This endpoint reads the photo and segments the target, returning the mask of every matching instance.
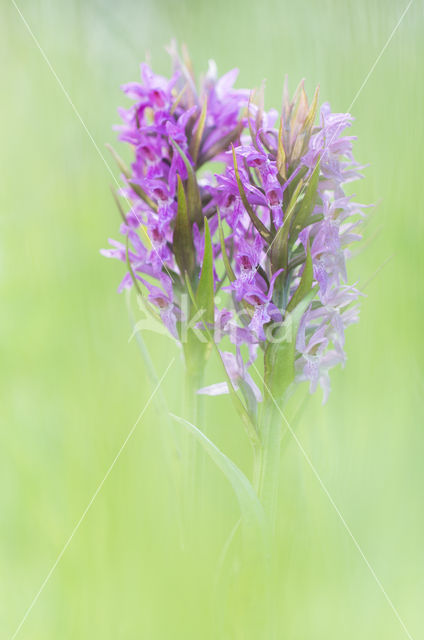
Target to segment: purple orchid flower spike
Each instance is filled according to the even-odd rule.
[[[174,74],[169,78],[155,74],[146,63],[141,66],[141,82],[124,85],[124,93],[133,101],[130,107],[119,111],[123,122],[119,129],[120,139],[133,147],[135,157],[129,169],[120,163],[124,185],[121,193],[130,203],[120,230],[126,242],[111,241],[112,247],[101,252],[128,264],[128,270],[119,289],[130,288],[136,280],[172,335],[182,342],[182,323],[192,321],[200,299],[208,314],[207,326],[197,321],[194,328],[204,336],[211,334],[217,345],[228,338],[234,352],[223,351],[234,386],[253,385],[246,371],[258,353],[264,354],[266,375],[271,375],[267,362],[272,348],[274,326],[282,325],[293,311],[297,323],[287,381],[308,381],[312,392],[320,385],[328,397],[330,368],[344,363],[345,328],[358,320],[358,290],[348,284],[348,267],[352,243],[358,242],[365,209],[345,193],[345,184],[361,177],[360,167],[353,157],[354,136],[345,134],[353,121],[351,114],[333,113],[325,102],[318,113],[318,90],[309,104],[302,81],[290,101],[286,84],[281,114],[264,108],[263,89],[256,93],[235,88],[237,69],[219,78],[213,61],[201,82],[197,82],[186,56],[182,62],[175,46],[170,48]],[[214,174],[203,166],[211,160],[223,162],[222,170]],[[222,301],[210,297],[222,288]],[[280,391],[271,379],[267,382],[278,395]],[[214,393],[225,389],[225,383],[214,387]],[[206,245],[206,231],[211,236]]]
[[[194,424],[199,414],[195,408],[199,396],[228,394],[242,419],[253,448],[254,469],[251,493],[271,524],[275,521],[282,408],[295,386],[305,382],[311,394],[321,387],[324,403],[329,398],[331,369],[345,365],[346,329],[359,319],[359,290],[349,282],[348,268],[352,245],[359,240],[365,209],[345,192],[345,185],[363,176],[353,156],[354,137],[345,133],[354,120],[350,114],[332,112],[327,102],[318,110],[318,89],[309,103],[302,80],[291,100],[285,83],[281,113],[264,108],[263,88],[256,93],[235,88],[237,69],[218,77],[214,62],[199,83],[186,54],[181,59],[175,46],[170,49],[174,72],[169,79],[155,74],[147,64],[141,65],[141,82],[125,84],[124,92],[132,102],[128,108],[118,110],[123,123],[118,127],[120,140],[131,146],[134,157],[129,168],[116,154],[123,185],[117,195],[126,199],[126,209],[116,197],[122,219],[120,230],[124,242],[112,241],[102,254],[125,263],[127,271],[118,290],[136,288],[144,306],[180,344],[186,373],[191,428],[201,440],[202,432]],[[202,378],[210,355],[217,354],[228,379],[205,387]],[[250,485],[245,477],[243,492]]]

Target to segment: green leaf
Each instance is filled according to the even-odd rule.
[[[198,120],[197,127],[190,145],[190,150],[193,161],[196,165],[199,152],[202,137],[205,125],[207,112],[207,98],[205,97],[201,113]]]
[[[129,181],[129,185],[133,190],[150,208],[156,212],[158,208],[156,203],[151,199],[139,185],[133,182]]]
[[[265,368],[264,376],[265,384],[265,393],[273,398],[281,407],[287,392],[295,377],[295,370],[296,338],[301,318],[315,295],[318,287],[314,287],[297,305],[290,313],[287,313],[283,323],[274,334],[275,341],[269,342],[265,352],[264,360]]]
[[[187,85],[184,85],[182,89],[178,94],[175,99],[172,105],[170,112],[171,115],[173,115],[183,96],[187,89]]]
[[[129,272],[134,286],[138,294],[143,298],[143,294],[140,287],[139,282],[135,276],[129,257],[129,238],[127,234],[126,239],[126,261],[127,267]]]
[[[196,222],[196,223],[200,229],[203,223],[201,198],[196,176],[192,166],[189,160],[184,152],[175,141],[171,142],[179,154],[183,161],[187,171],[187,204],[188,216],[191,223]]]
[[[194,292],[189,278],[187,273],[185,273],[185,283],[187,287],[187,291],[188,291],[191,302],[195,308],[196,305],[196,301]]]
[[[183,185],[180,176],[177,176],[178,182],[178,206],[173,238],[173,250],[177,264],[183,277],[186,273],[191,277],[194,271],[195,263],[195,253],[190,222],[188,216],[186,198]]]
[[[214,320],[214,285],[213,262],[213,251],[208,221],[205,217],[204,238],[204,252],[202,268],[198,286],[196,293],[196,304],[199,309],[204,310],[203,318],[206,323],[213,324]]]
[[[311,254],[309,244],[307,248],[305,265],[300,281],[299,285],[288,304],[287,309],[288,313],[289,312],[293,311],[296,307],[303,299],[308,293],[311,289],[313,280],[313,267]]]
[[[233,145],[232,149],[235,174],[238,187],[241,199],[246,210],[253,224],[258,231],[264,239],[268,242],[270,241],[271,237],[270,231],[267,228],[262,222],[256,215],[247,199],[247,197],[240,177],[235,150]]]
[[[284,220],[282,225],[279,229],[271,245],[271,258],[272,274],[282,268],[287,272],[288,260],[288,241],[291,221],[296,205],[298,196],[304,183],[300,180],[291,198],[284,216]]]
[[[190,319],[203,324],[205,331],[206,342],[201,341],[197,332],[190,329],[187,335],[187,342],[183,346],[185,354],[186,362],[191,364],[192,370],[203,370],[206,361],[210,355],[212,338],[211,339],[210,327],[214,322],[214,285],[213,262],[213,251],[208,221],[205,218],[204,243],[204,252],[202,268],[196,292],[195,294],[187,272],[185,275],[185,280],[187,289],[191,302]]]
[[[237,498],[241,512],[245,535],[249,538],[251,543],[258,542],[264,544],[266,539],[266,521],[263,508],[251,484],[247,478],[231,459],[226,456],[212,441],[205,436],[203,432],[190,422],[181,417],[175,415],[171,413],[172,418],[184,426],[197,440],[211,459],[227,478],[231,485]]]
[[[287,179],[286,172],[286,155],[283,142],[283,118],[281,115],[278,138],[277,162],[277,166],[279,174],[283,179],[284,181]]]
[[[319,85],[315,91],[311,105],[307,116],[303,125],[303,130],[308,136],[311,133],[314,123],[316,115],[318,102],[319,90]]]
[[[251,105],[256,93],[255,90],[251,90],[249,97],[247,111],[247,115],[250,137],[251,137],[251,141],[254,147],[259,151],[258,142],[257,144],[256,136],[255,132],[253,128],[250,115],[251,111]]]
[[[317,189],[319,181],[320,169],[320,162],[318,161],[311,175],[306,184],[307,184],[304,196],[296,215],[292,225],[294,233],[294,237],[297,237],[300,231],[309,224],[309,220],[315,206],[317,198]]]
[[[149,207],[155,211],[157,211],[157,205],[144,191],[139,185],[131,181],[131,172],[122,159],[110,144],[106,144],[106,146],[113,156],[118,166],[127,179],[129,184],[133,190]]]
[[[111,188],[112,194],[119,212],[124,223],[127,224],[126,216],[119,199],[117,194],[113,188]]]
[[[143,307],[156,321],[161,322],[160,315],[156,311],[154,307],[150,304],[147,298],[143,293],[140,287],[139,281],[137,279],[133,270],[129,257],[129,239],[127,235],[126,240],[126,262],[132,281],[137,293],[139,302],[141,303]]]
[[[255,96],[257,100],[256,123],[255,121],[256,131],[257,131],[261,128],[263,116],[264,108],[265,96],[264,98],[265,90],[265,82],[263,79],[261,86],[257,92]]]
[[[106,144],[105,146],[110,152],[114,158],[119,168],[128,180],[131,176],[131,172],[122,159],[112,146],[110,144]]]
[[[119,199],[116,193],[112,187],[112,194],[114,198],[116,204],[122,218],[125,224],[127,224],[127,219]],[[141,226],[141,232],[145,237],[150,247],[152,246],[152,243],[148,234],[145,227]],[[167,268],[167,271],[170,275],[170,272]],[[140,224],[141,224],[141,221],[139,220]]]
[[[228,278],[232,283],[236,278],[236,277],[232,268],[226,251],[224,234],[223,230],[222,221],[219,209],[217,209],[218,216],[219,234],[220,241],[221,247],[221,252],[224,264]]]
[[[190,328],[186,334],[186,342],[183,341],[183,347],[186,365],[192,376],[196,376],[199,372],[203,370],[205,363],[209,356],[211,350],[210,335],[206,329],[207,342],[201,341],[197,333]],[[198,313],[198,322],[201,323],[203,318],[197,306],[196,297],[191,284],[188,274],[186,272],[185,277],[185,281],[191,304],[189,312],[189,318],[191,322]],[[205,326],[207,330],[207,325],[203,325]]]

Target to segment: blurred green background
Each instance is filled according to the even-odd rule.
[[[10,639],[151,393],[152,383],[131,335],[124,296],[115,294],[124,267],[99,256],[109,237],[117,236],[119,221],[110,193],[111,177],[10,0],[2,0],[0,34],[1,70],[1,184],[0,283],[2,307],[0,318],[0,638]],[[299,438],[414,639],[422,636],[424,585],[423,280],[424,276],[422,170],[424,84],[423,2],[415,0],[354,106],[357,159],[368,164],[365,181],[354,186],[359,202],[377,203],[366,229],[362,249],[350,266],[350,278],[365,287],[360,324],[347,331],[347,368],[333,372],[329,404],[321,406],[320,392],[306,402],[307,390],[301,389],[295,401],[306,403],[296,427]],[[303,76],[310,96],[316,84],[336,112],[347,109],[407,4],[398,0],[243,1],[237,0],[76,1],[21,0],[19,6],[98,146],[115,141],[116,107],[125,103],[118,86],[138,77],[138,64],[149,51],[156,72],[169,72],[164,46],[174,37],[188,45],[198,73],[214,58],[221,73],[235,66],[240,68],[238,86],[257,86],[267,78],[267,106],[279,106],[283,77],[288,72],[292,90]],[[206,459],[202,528],[193,529],[199,541],[192,550],[181,549],[173,491],[167,470],[166,427],[150,405],[17,636],[23,640],[216,638],[208,602],[220,550],[239,513],[228,483]],[[406,634],[294,441],[288,435],[282,463],[277,591],[281,639],[306,640],[405,638]],[[227,397],[207,401],[207,433],[249,474],[251,461],[248,444]],[[152,334],[146,337],[159,374],[176,355],[163,387],[171,407],[178,410],[182,391],[180,355],[170,340]],[[217,380],[212,363],[207,379]],[[242,624],[233,637],[244,638]]]

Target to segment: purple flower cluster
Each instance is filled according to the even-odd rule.
[[[249,92],[232,89],[237,76],[236,69],[217,79],[215,66],[212,62],[201,86],[197,89],[190,67],[181,62],[176,52],[171,50],[175,69],[170,80],[153,73],[147,64],[141,64],[141,83],[132,82],[123,86],[123,92],[135,102],[127,109],[118,109],[124,124],[118,126],[120,140],[134,147],[134,159],[130,170],[124,170],[122,177],[125,185],[119,192],[130,206],[120,229],[121,234],[126,237],[131,247],[128,253],[125,244],[110,239],[113,248],[102,250],[103,255],[127,261],[127,252],[133,273],[127,273],[120,285],[119,291],[132,286],[134,276],[147,287],[149,294],[148,300],[158,309],[165,324],[176,338],[176,324],[181,312],[174,303],[174,285],[179,285],[178,268],[172,248],[173,235],[177,210],[177,176],[186,181],[187,171],[183,158],[176,150],[177,144],[196,171],[211,160],[218,161],[231,142],[238,143],[242,126],[239,116]],[[203,250],[202,230],[203,226],[202,209],[210,198],[205,190],[200,188],[201,206],[192,222],[193,239],[197,266],[201,265]],[[146,275],[158,280],[159,288],[144,278]]]
[[[120,228],[128,244],[111,241],[113,248],[103,251],[104,255],[126,261],[130,268],[119,288],[129,287],[136,281],[147,290],[147,301],[176,338],[180,338],[180,326],[187,318],[181,299],[187,291],[187,278],[195,291],[202,268],[206,218],[211,232],[215,291],[223,289],[215,300],[214,336],[217,343],[226,337],[234,344],[234,352],[222,352],[229,377],[236,387],[243,386],[258,400],[261,395],[247,370],[261,348],[265,352],[275,326],[283,324],[307,290],[316,293],[301,317],[296,339],[295,368],[297,381],[308,380],[312,393],[320,383],[326,400],[329,390],[329,368],[344,363],[344,329],[358,319],[357,299],[360,291],[347,283],[346,264],[351,244],[361,238],[357,231],[363,217],[363,208],[344,193],[345,184],[362,176],[352,154],[353,137],[345,134],[353,119],[349,114],[331,113],[328,103],[323,105],[316,125],[318,91],[309,105],[302,83],[290,101],[285,87],[282,112],[264,111],[262,91],[257,94],[232,88],[238,73],[234,69],[218,80],[213,62],[198,89],[189,63],[183,63],[173,50],[174,72],[170,80],[154,74],[147,65],[141,65],[142,83],[125,85],[124,90],[135,102],[129,109],[119,111],[124,123],[120,128],[120,139],[134,146],[134,163],[122,176],[125,183],[121,193],[131,205]],[[180,202],[179,185],[183,185],[187,200],[188,232],[182,254],[178,223]],[[221,393],[229,388],[225,383],[203,389],[207,393]],[[209,163],[219,161],[223,169],[218,173],[207,172]],[[241,355],[242,345],[247,345],[249,356],[246,362]]]

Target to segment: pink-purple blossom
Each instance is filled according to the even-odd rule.
[[[179,340],[179,325],[186,320],[181,299],[187,292],[187,277],[196,289],[204,258],[204,226],[207,217],[211,234],[215,289],[222,288],[222,303],[215,301],[214,337],[218,343],[227,337],[234,346],[234,353],[222,352],[228,374],[236,387],[245,386],[257,400],[261,396],[249,372],[250,364],[272,338],[267,329],[286,320],[303,290],[309,259],[312,266],[310,289],[316,293],[300,320],[295,347],[296,381],[309,381],[311,393],[321,384],[326,399],[329,392],[329,369],[345,362],[345,328],[358,320],[357,300],[361,293],[346,280],[350,245],[361,238],[359,230],[364,215],[362,206],[345,193],[345,184],[362,177],[352,152],[354,137],[345,134],[353,119],[350,114],[332,112],[327,102],[317,109],[318,92],[309,105],[302,83],[291,101],[285,87],[282,112],[265,111],[253,93],[234,88],[238,71],[232,70],[219,79],[213,62],[201,83],[197,84],[190,67],[181,61],[174,48],[171,52],[174,70],[170,79],[155,74],[145,63],[141,67],[141,83],[129,83],[122,88],[133,102],[129,108],[119,110],[123,123],[118,127],[120,140],[133,147],[133,161],[129,170],[123,171],[121,195],[127,204],[120,231],[125,240],[121,243],[111,240],[111,248],[101,252],[130,265],[119,290],[137,283],[172,335]],[[185,190],[189,221],[188,251],[190,260],[184,268],[176,243],[180,180]],[[227,383],[202,390],[208,394],[228,390]],[[223,163],[221,172],[207,170],[210,161]],[[249,353],[248,361],[241,358],[243,344]]]

